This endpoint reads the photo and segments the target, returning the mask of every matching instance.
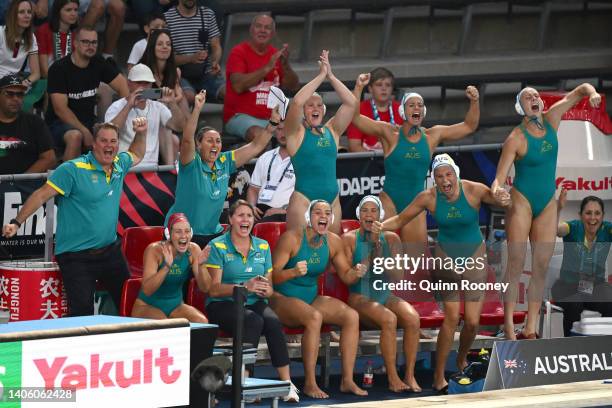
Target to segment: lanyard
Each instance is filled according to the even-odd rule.
[[[271,171],[272,165],[277,155],[277,152],[275,152],[269,164],[268,170],[267,173],[267,177],[266,184],[268,184],[270,180],[271,175]],[[290,160],[288,164],[285,168],[283,172],[276,185],[278,186],[280,184],[284,177],[288,169],[291,165],[291,161]]]
[[[370,98],[370,102],[373,113],[374,119],[377,121],[381,121],[380,116],[377,108],[375,103],[372,98],[371,100]],[[390,123],[394,125],[396,124],[394,119],[394,115],[393,108],[391,103],[389,103],[388,112],[389,110],[390,118]]]

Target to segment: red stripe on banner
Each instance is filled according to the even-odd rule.
[[[162,191],[173,197],[174,197],[174,194],[163,182],[159,176],[157,172],[146,172],[142,173],[144,179],[146,180],[152,185]]]
[[[119,221],[117,225],[117,231],[118,235],[123,236],[124,231],[125,229],[122,225],[120,221]]]
[[[138,226],[143,226],[147,225],[128,198],[124,191],[121,196],[120,203],[120,207],[129,218]]]
[[[125,179],[125,184],[139,200],[143,204],[156,211],[160,214],[162,214],[162,212],[151,196],[149,194],[144,188],[140,182],[135,174],[129,174]]]

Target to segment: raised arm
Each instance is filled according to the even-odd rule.
[[[162,241],[149,244],[144,252],[143,269],[142,290],[145,295],[150,296],[154,294],[157,291],[164,281],[170,269],[174,259],[172,253],[171,243],[167,241]]]
[[[294,251],[299,245],[294,231],[290,230],[282,234],[274,250],[272,258],[273,262],[273,267],[272,278],[274,284],[279,284],[294,278],[305,275],[307,271],[307,260],[302,260],[297,263],[295,267],[285,269],[285,267],[292,255]]]
[[[300,127],[303,116],[304,106],[306,102],[324,81],[327,76],[327,67],[319,60],[320,71],[315,78],[314,78],[300,89],[290,103],[285,122],[285,134],[289,137],[296,134]],[[327,52],[324,50],[321,57]]]
[[[135,133],[135,137],[127,150],[132,154],[133,158],[132,166],[139,164],[144,156],[146,151],[146,137],[148,125],[146,117],[136,117],[132,122],[133,129]]]
[[[269,122],[265,127],[263,132],[259,132],[255,138],[250,143],[235,150],[235,154],[236,168],[240,167],[263,151],[270,141],[275,130],[281,120],[278,106],[272,110]]]
[[[207,245],[202,251],[197,244],[191,242],[190,248],[192,255],[192,264],[191,268],[199,288],[204,293],[208,292],[211,286],[212,279],[206,267],[206,263],[210,254],[211,248]]]
[[[329,62],[328,52],[324,51],[321,57],[323,64],[327,66],[327,77],[341,100],[342,104],[334,116],[330,120],[327,124],[331,129],[338,139],[343,134],[353,118],[355,109],[358,109],[359,105],[356,98],[346,86],[333,74],[331,66]]]
[[[549,110],[545,114],[546,118],[550,123],[553,128],[557,129],[563,115],[580,101],[584,96],[589,97],[589,102],[592,107],[597,108],[602,100],[600,95],[593,86],[587,83],[583,83],[564,96],[565,97],[553,104]]]
[[[336,272],[341,280],[347,285],[351,285],[358,281],[365,273],[367,269],[364,264],[359,263],[353,267],[346,255],[342,241],[340,237],[333,233],[328,233],[328,242],[330,249],[330,256]]]
[[[557,221],[558,225],[557,230],[557,237],[564,237],[569,234],[570,230],[569,225],[565,222],[560,222],[560,216],[561,212],[565,205],[567,201],[567,190],[563,187],[560,192],[557,204]]]
[[[448,126],[438,125],[431,128],[428,133],[433,147],[437,147],[441,143],[447,141],[454,141],[465,137],[475,131],[478,127],[480,115],[479,98],[479,93],[477,88],[473,86],[468,86],[465,91],[466,95],[470,102],[470,106],[463,122]]]
[[[190,117],[186,122],[183,130],[183,134],[180,145],[180,161],[182,165],[186,165],[195,159],[195,134],[198,123],[200,113],[205,103],[206,97],[206,91],[203,90],[195,96],[193,109]]]

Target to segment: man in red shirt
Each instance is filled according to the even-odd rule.
[[[364,100],[360,103],[360,113],[372,119],[391,123],[400,126],[403,122],[398,110],[400,103],[394,100],[393,96],[394,82],[394,77],[391,71],[385,68],[379,67],[373,70],[370,74],[370,81],[367,89],[373,98]],[[367,135],[363,133],[352,124],[347,129],[350,152],[360,152],[374,150],[378,150],[382,152],[382,145],[375,135]],[[361,97],[361,90],[356,87],[353,93],[359,101]]]
[[[230,52],[226,66],[226,94],[224,103],[223,120],[225,125],[224,132],[233,135],[242,137],[248,142],[254,139],[267,126],[271,111],[267,106],[267,102],[270,85],[293,91],[297,90],[300,81],[290,66],[288,58],[289,51],[287,43],[279,50],[269,44],[275,35],[275,21],[268,15],[258,15],[252,21],[249,32],[251,38],[235,46]]]

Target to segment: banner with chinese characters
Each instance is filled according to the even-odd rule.
[[[67,302],[60,274],[56,263],[52,262],[15,261],[0,263],[0,309],[9,310],[9,321],[16,321],[50,319],[66,316],[68,312]]]

